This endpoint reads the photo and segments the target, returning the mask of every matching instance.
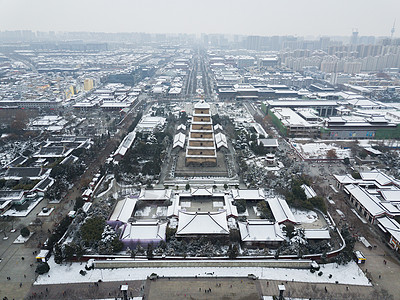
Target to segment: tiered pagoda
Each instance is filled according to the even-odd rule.
[[[192,121],[190,128],[188,142],[187,144],[185,162],[186,166],[217,166],[217,157],[213,126],[210,111],[210,105],[203,100],[201,101],[195,104]]]

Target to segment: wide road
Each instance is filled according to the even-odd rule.
[[[202,48],[199,55],[200,57],[200,67],[202,74],[202,81],[205,97],[208,98],[211,96],[212,92],[212,88],[211,79],[208,61],[206,59],[206,51]]]

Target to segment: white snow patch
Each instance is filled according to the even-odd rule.
[[[312,223],[318,220],[318,216],[316,212],[308,210],[301,210],[293,208],[290,208],[296,220],[301,223]]]
[[[151,211],[151,207],[147,206],[142,209],[137,211],[136,211],[134,215],[137,216],[149,216],[149,215]]]
[[[21,235],[20,235],[15,239],[13,243],[16,244],[22,244],[28,241],[30,238],[34,233],[35,232],[30,232],[30,235],[28,237],[24,237]]]
[[[224,202],[222,201],[213,201],[213,207],[218,207],[222,208],[224,206]]]
[[[252,267],[199,267],[143,268],[100,269],[96,269],[88,271],[86,276],[79,275],[79,271],[84,269],[84,264],[76,263],[71,263],[60,265],[55,264],[52,257],[48,262],[50,266],[50,271],[43,275],[39,275],[34,285],[60,284],[90,282],[96,282],[100,279],[109,282],[113,281],[142,280],[146,279],[151,273],[155,273],[160,276],[171,277],[247,277],[248,274],[253,274],[261,279],[276,280],[283,280],[300,282],[333,283],[336,281],[341,284],[369,286],[370,283],[362,271],[354,261],[344,266],[338,265],[334,263],[321,266],[322,276],[318,276],[318,272],[312,273],[307,269],[272,268]],[[329,274],[332,274],[332,278],[329,278]]]
[[[181,207],[184,208],[190,208],[191,206],[191,201],[181,201],[180,204]]]
[[[339,147],[334,144],[328,143],[310,143],[302,144],[294,142],[292,142],[292,146],[306,158],[317,159],[322,159],[327,158],[327,152],[332,149],[336,151],[337,158],[342,159],[346,158],[347,157],[352,157],[351,153],[351,149],[343,149]]]
[[[261,216],[261,214],[258,209],[257,206],[254,206],[252,207],[254,212],[256,216]]]
[[[168,216],[167,215],[168,207],[163,206],[159,206],[158,208],[157,206],[156,213],[156,217]]]
[[[340,215],[339,216],[343,218],[345,217],[345,215],[341,210],[337,209],[336,208],[336,212]]]

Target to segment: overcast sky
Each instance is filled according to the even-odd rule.
[[[0,0],[0,31],[9,30],[27,29],[35,31],[90,31],[113,32],[184,33],[218,33],[256,35],[286,35],[309,36],[338,35],[347,36],[351,35],[352,29],[356,27],[361,35],[389,36],[395,18],[398,24],[395,36],[400,36],[400,0],[239,0],[126,0]]]

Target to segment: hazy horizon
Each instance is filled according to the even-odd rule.
[[[400,1],[390,0],[384,0],[380,2],[355,0],[349,1],[342,0],[321,2],[316,0],[295,1],[287,0],[276,2],[270,1],[250,0],[245,2],[236,0],[226,1],[216,1],[206,0],[197,2],[180,0],[160,1],[162,0],[140,1],[118,0],[111,2],[103,0],[93,1],[81,1],[73,0],[65,2],[46,0],[0,0],[0,31],[17,30],[77,32],[81,31],[94,32],[136,32],[157,33],[220,34],[263,35],[267,36],[278,35],[311,36],[350,36],[354,28],[359,30],[359,36],[390,36],[393,23],[396,18],[400,23]],[[395,30],[394,37],[399,36],[399,30]]]

